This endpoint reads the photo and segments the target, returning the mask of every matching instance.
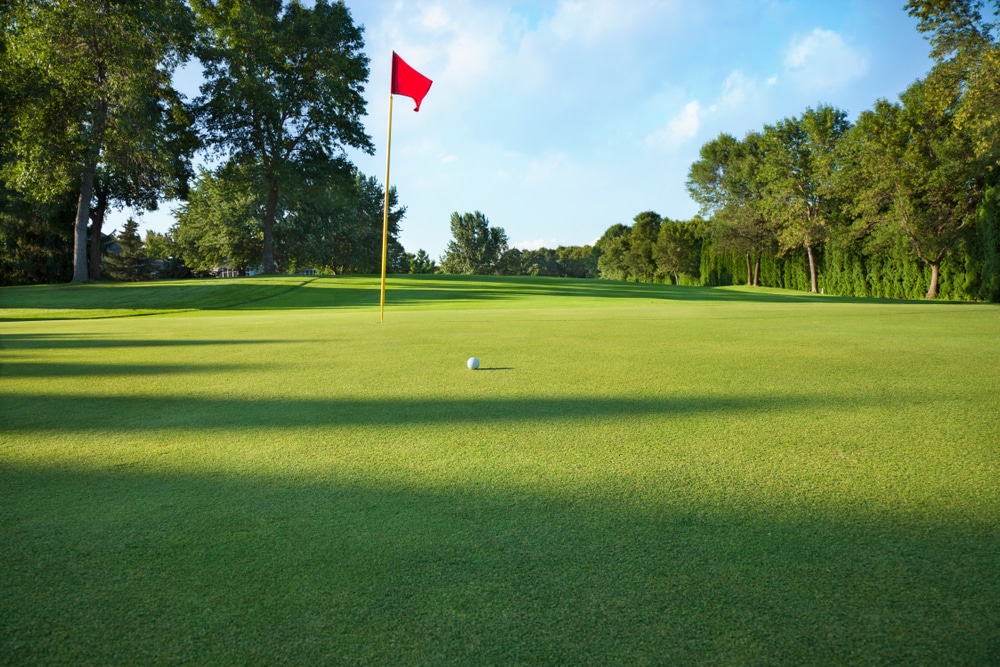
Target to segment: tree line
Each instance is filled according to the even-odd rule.
[[[379,270],[383,186],[347,161],[345,149],[375,150],[361,123],[368,70],[362,36],[344,3],[319,0],[310,9],[297,0],[164,0],[153,4],[114,0],[0,0],[0,281],[4,284],[99,279],[103,268],[117,278],[206,274],[223,267],[238,273],[313,268],[337,273]],[[910,0],[906,7],[930,41],[935,67],[893,101],[879,100],[852,124],[844,111],[824,104],[738,137],[724,133],[704,145],[689,172],[687,188],[702,210],[694,220],[675,221],[646,210],[629,225],[613,224],[594,245],[532,250],[512,249],[502,228],[491,228],[482,212],[452,215],[452,239],[439,265],[424,252],[406,253],[396,238],[405,209],[390,190],[390,271],[562,276],[708,285],[744,283],[849,295],[1000,300],[1000,115],[1000,49],[996,16],[1000,0],[972,0]],[[102,229],[108,211],[128,206],[147,211],[173,197],[182,201],[174,228],[138,241],[134,221],[112,239]],[[176,68],[194,59],[205,69],[199,96],[189,102],[171,86]],[[201,152],[214,166],[195,170],[193,157]]]
[[[599,278],[701,285],[747,283],[843,295],[903,298],[938,297],[1000,301],[1000,89],[1000,48],[996,15],[1000,2],[984,17],[984,3],[967,0],[912,0],[905,6],[929,39],[936,64],[926,77],[911,84],[896,101],[878,100],[852,124],[843,110],[823,104],[737,138],[724,132],[704,145],[688,173],[687,188],[702,210],[693,221],[673,221],[649,210],[636,216],[632,225],[611,225],[586,256]],[[477,272],[454,258],[465,252],[459,240],[450,245],[442,270],[454,272]],[[478,272],[523,273],[524,265],[506,260],[509,252]]]
[[[1000,301],[1000,128],[996,111],[1000,102],[1000,48],[997,41],[998,23],[984,18],[982,2],[911,0],[906,7],[929,37],[936,64],[926,77],[913,83],[895,101],[879,100],[850,124],[844,111],[824,104],[737,138],[724,132],[701,147],[699,158],[690,168],[686,187],[701,209],[699,219],[682,224],[660,219],[653,211],[638,215],[632,227],[613,225],[599,243],[601,277],[643,281],[665,280],[712,285],[740,282],[856,296],[950,298]]]
[[[346,158],[346,148],[374,152],[361,120],[365,113],[364,88],[369,73],[362,33],[344,3],[318,0],[309,8],[298,0],[162,0],[146,3],[117,0],[0,0],[0,278],[4,284],[99,279],[112,254],[118,262],[135,229],[132,225],[110,240],[102,227],[108,211],[127,207],[151,211],[166,199],[182,199],[175,226],[166,234],[147,234],[145,260],[156,260],[163,271],[204,273],[223,265],[240,273],[254,266],[266,272],[313,265],[335,272],[376,270],[380,262],[383,189],[376,179],[361,174]],[[178,67],[194,60],[202,65],[205,80],[196,99],[186,100],[171,84]],[[405,210],[390,191],[390,256],[397,267],[408,262],[396,238]],[[199,151],[214,167],[195,170],[192,159]]]

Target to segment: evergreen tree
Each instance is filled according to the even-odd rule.
[[[501,270],[501,259],[508,248],[508,239],[503,228],[489,226],[488,218],[479,211],[460,215],[457,211],[451,215],[450,225],[453,239],[447,245],[441,268],[444,273],[484,275],[495,275]]]
[[[142,240],[138,233],[138,223],[130,217],[125,224],[122,231],[114,236],[120,250],[119,254],[111,253],[107,259],[108,273],[110,279],[124,281],[136,281],[149,279],[151,271],[151,266],[146,254]]]

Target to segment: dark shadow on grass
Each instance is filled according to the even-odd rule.
[[[0,293],[3,308],[68,310],[72,311],[130,309],[173,311],[189,309],[218,310],[332,309],[377,306],[379,297],[378,285],[372,276],[340,276],[295,282],[285,278],[223,282],[212,279],[177,284],[169,282],[133,284],[96,284],[73,286],[34,286],[30,288],[1,288]],[[464,303],[516,301],[525,297],[554,296],[566,298],[769,303],[825,303],[892,304],[933,302],[822,296],[803,292],[759,290],[748,288],[723,288],[658,285],[589,279],[435,275],[396,277],[390,280],[387,296],[387,307],[435,304],[460,305]],[[19,315],[8,320],[25,320],[33,317]],[[50,319],[53,315],[47,314],[38,319]]]
[[[476,371],[511,371],[516,370],[512,367],[479,367]]]
[[[248,339],[242,340],[222,339],[218,340],[198,339],[136,339],[114,338],[103,335],[34,333],[29,334],[0,334],[0,349],[14,350],[43,349],[133,348],[186,347],[230,345],[263,345],[288,342],[280,340],[260,340]]]
[[[4,428],[22,432],[59,430],[68,424],[73,431],[87,430],[142,431],[163,428],[205,429],[278,428],[318,426],[397,425],[482,423],[496,426],[504,423],[590,419],[626,419],[652,415],[677,415],[753,413],[796,411],[806,407],[856,409],[859,403],[850,399],[821,396],[730,397],[710,396],[682,396],[658,398],[609,398],[597,397],[418,399],[398,397],[381,400],[342,398],[320,399],[241,399],[189,397],[111,396],[91,396],[48,394],[0,394],[0,411]]]
[[[35,378],[140,376],[151,376],[190,373],[218,372],[244,370],[246,365],[218,364],[180,365],[158,364],[125,364],[101,362],[97,363],[42,363],[11,361],[0,362],[0,377]]]
[[[762,499],[746,510],[683,496],[637,508],[609,497],[461,487],[410,488],[401,485],[196,474],[93,470],[7,465],[0,468],[3,508],[0,518],[0,662],[7,664],[286,664],[479,665],[535,664],[995,664],[1000,651],[1000,528],[940,518],[905,521],[873,511],[861,515],[829,507],[775,508]]]

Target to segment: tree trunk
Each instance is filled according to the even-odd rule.
[[[758,287],[760,286],[759,280],[760,264],[760,257],[759,253],[756,257],[754,267],[754,273],[753,286]]]
[[[932,270],[931,281],[925,299],[935,299],[938,293],[939,271],[940,263],[932,263],[930,265]]]
[[[813,249],[812,249],[811,245],[806,245],[806,249],[808,257],[810,274],[811,290],[812,293],[818,293],[818,287],[817,274]]]
[[[263,242],[264,246],[263,255],[263,270],[265,274],[270,274],[275,272],[273,256],[273,231],[276,214],[278,195],[278,187],[276,183],[272,182],[269,187],[263,223]]]
[[[87,253],[87,230],[89,218],[90,206],[93,190],[94,175],[96,170],[96,164],[90,163],[84,167],[81,177],[81,187],[74,230],[74,270],[71,283],[85,282],[88,278]]]
[[[107,204],[107,190],[97,182],[94,188],[97,199],[96,205],[90,211],[91,226],[92,232],[90,242],[89,265],[89,278],[96,281],[101,279],[102,230]]]
[[[747,286],[753,286],[752,277],[751,255],[750,251],[746,252],[747,280]]]

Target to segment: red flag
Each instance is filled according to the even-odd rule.
[[[415,111],[419,111],[420,105],[432,84],[431,80],[421,74],[411,67],[393,51],[392,70],[391,93],[411,97],[416,103]]]

